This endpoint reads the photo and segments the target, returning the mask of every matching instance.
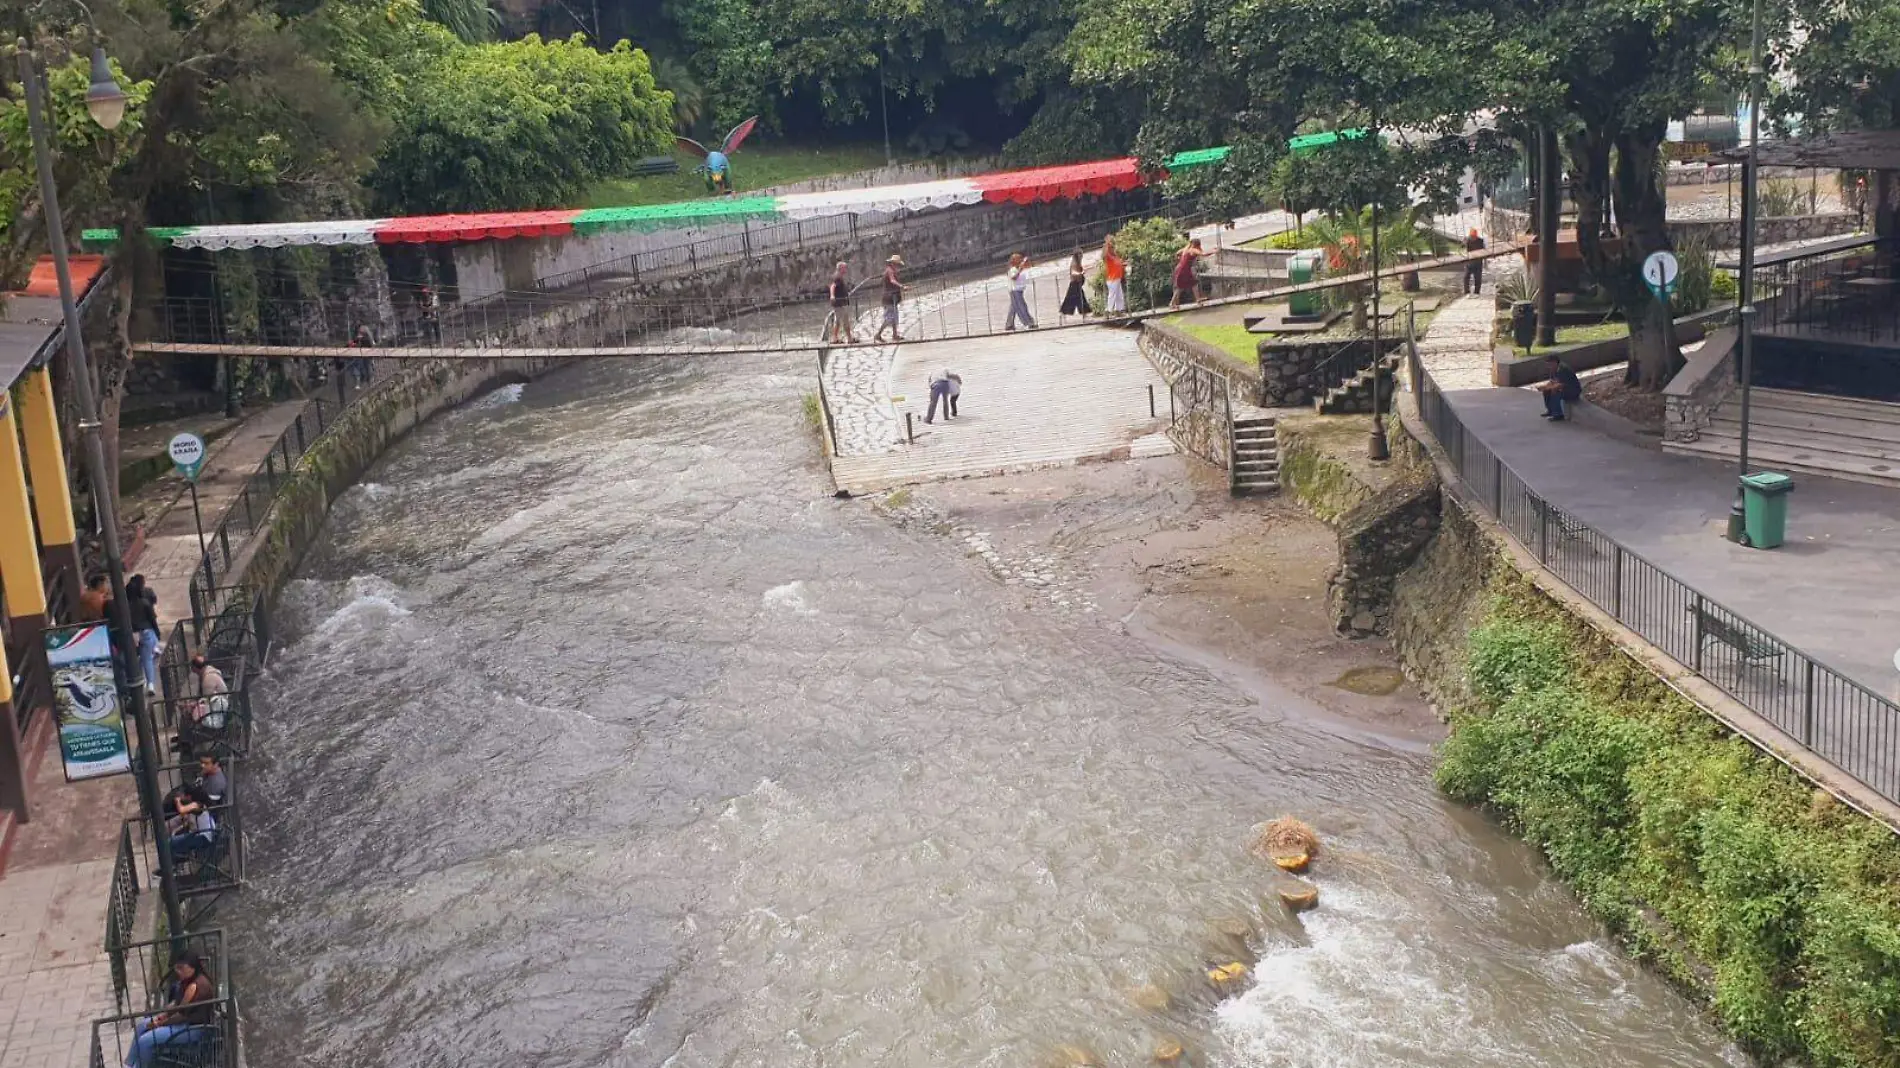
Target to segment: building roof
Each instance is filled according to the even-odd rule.
[[[60,342],[63,324],[55,271],[50,257],[43,257],[35,264],[26,287],[16,292],[0,295],[0,388],[8,388],[27,367],[43,361]],[[105,257],[74,255],[69,260],[77,299],[83,303],[106,268]]]
[[[1853,130],[1827,133],[1801,138],[1761,142],[1758,147],[1759,164],[1766,167],[1835,168],[1900,171],[1900,130]],[[1715,154],[1722,158],[1739,161],[1746,158],[1748,148],[1744,145]]]

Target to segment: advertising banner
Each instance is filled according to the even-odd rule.
[[[108,628],[101,623],[47,628],[42,634],[50,669],[61,755],[68,781],[97,778],[131,771],[128,741]]]

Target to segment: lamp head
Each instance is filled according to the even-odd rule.
[[[122,121],[125,113],[127,97],[114,78],[102,47],[94,47],[91,59],[90,85],[86,97],[86,103],[89,114],[98,125],[108,131],[116,129]]]

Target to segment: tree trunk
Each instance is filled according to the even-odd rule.
[[[1658,160],[1663,133],[1661,126],[1619,134],[1615,140],[1616,152],[1614,202],[1625,270],[1637,278],[1629,299],[1643,302],[1643,315],[1627,304],[1623,306],[1631,327],[1630,364],[1634,383],[1646,391],[1659,391],[1681,366],[1682,361],[1675,341],[1671,314],[1666,303],[1658,300],[1640,280],[1640,266],[1651,253],[1671,249],[1666,219],[1666,190],[1658,180]]]

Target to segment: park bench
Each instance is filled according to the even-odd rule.
[[[630,177],[641,177],[677,173],[680,169],[679,161],[671,156],[658,156],[639,159],[630,169]]]
[[[1745,664],[1751,666],[1771,662],[1775,662],[1777,679],[1781,674],[1780,660],[1785,650],[1782,645],[1754,628],[1716,613],[1697,603],[1687,607],[1696,624],[1699,662],[1701,649],[1711,640],[1734,649]]]

